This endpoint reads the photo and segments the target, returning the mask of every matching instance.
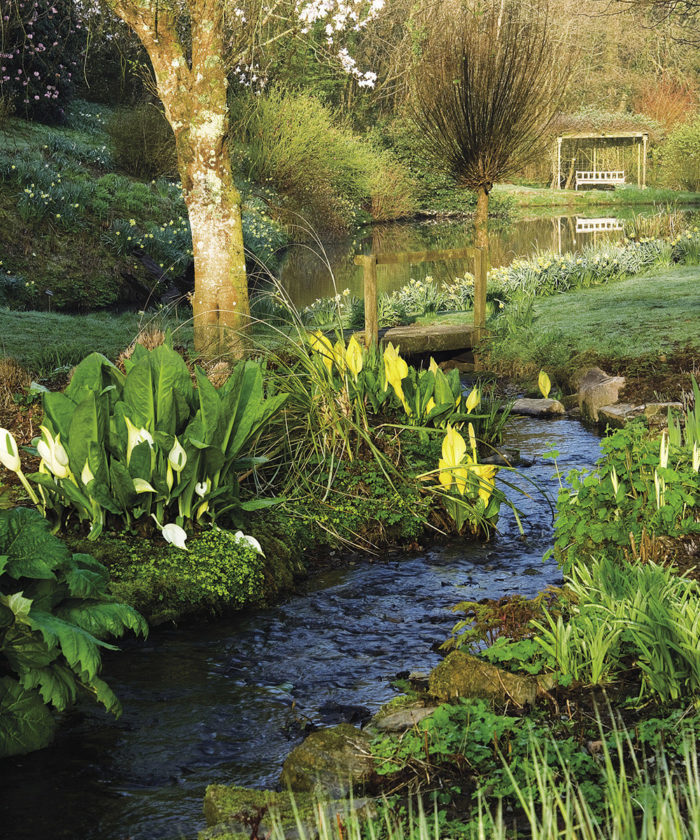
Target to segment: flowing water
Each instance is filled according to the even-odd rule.
[[[317,298],[333,296],[348,288],[353,295],[361,297],[363,287],[362,268],[354,265],[353,260],[357,254],[380,253],[467,247],[472,244],[472,223],[453,219],[375,225],[352,236],[326,240],[316,246],[293,246],[288,249],[281,271],[282,284],[297,307],[307,306]],[[618,205],[609,207],[596,207],[574,214],[562,215],[560,210],[540,214],[537,218],[520,218],[509,224],[490,222],[490,263],[495,266],[508,265],[513,259],[547,251],[559,254],[579,251],[588,246],[621,239],[623,226],[632,222],[635,216],[654,215],[659,209],[651,205],[626,207]],[[399,288],[411,278],[421,279],[430,273],[435,279],[446,280],[472,270],[467,263],[454,262],[379,266],[377,278],[379,292],[388,292]]]
[[[559,470],[592,465],[599,455],[599,439],[575,421],[514,418],[509,425],[506,442],[535,464],[508,476],[530,492],[530,498],[508,491],[523,513],[525,536],[520,538],[512,514],[505,508],[499,524],[500,532],[488,545],[459,540],[410,554],[386,552],[376,559],[356,558],[343,567],[318,574],[300,592],[274,608],[244,613],[206,625],[154,632],[148,642],[125,644],[121,653],[105,657],[104,675],[124,703],[124,713],[118,721],[89,707],[67,718],[53,747],[3,764],[0,836],[19,840],[169,840],[194,837],[203,826],[202,801],[206,785],[215,782],[261,787],[275,787],[284,758],[303,737],[303,724],[330,725],[353,716],[353,705],[373,712],[396,693],[390,682],[401,672],[430,669],[440,660],[433,647],[445,639],[456,617],[446,608],[459,601],[519,593],[530,597],[561,578],[555,563],[540,560],[552,541],[552,513],[540,489],[555,497],[558,487],[553,462],[540,456],[552,446],[559,451]]]

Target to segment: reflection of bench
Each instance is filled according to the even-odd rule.
[[[624,229],[622,220],[615,218],[587,218],[577,217],[576,224],[576,233],[608,231],[620,231]]]
[[[580,185],[623,185],[625,182],[625,171],[576,171],[575,176],[575,189],[577,190]]]

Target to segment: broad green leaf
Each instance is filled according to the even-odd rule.
[[[64,620],[81,628],[96,638],[104,638],[111,635],[119,638],[130,629],[137,635],[147,636],[148,632],[148,627],[142,616],[130,606],[114,602],[98,602],[72,599],[63,604],[56,611],[56,615]]]
[[[79,627],[52,614],[40,611],[34,611],[29,615],[30,626],[41,633],[47,645],[58,645],[67,662],[73,670],[84,672],[91,681],[100,669],[100,658],[98,646],[117,651],[116,647],[98,639],[88,632]]]
[[[179,393],[190,406],[193,401],[193,388],[189,372],[185,363],[181,356],[167,345],[163,344],[152,350],[149,357],[152,371],[152,377],[154,392],[155,421],[152,427],[171,434],[177,434],[177,415],[174,394]]]
[[[127,408],[126,414],[138,429],[139,419],[143,418],[143,425],[150,430],[155,429],[156,409],[154,390],[153,371],[148,357],[146,356],[135,365],[126,378],[124,386],[123,398]]]
[[[24,673],[33,669],[46,667],[61,654],[56,646],[47,646],[40,633],[32,632],[26,624],[22,625],[15,624],[6,634],[2,646],[2,651],[11,669],[20,674]]]
[[[112,460],[110,467],[110,482],[113,495],[118,502],[121,508],[121,512],[128,511],[137,501],[137,496],[132,479],[126,467],[120,461]]]
[[[96,396],[102,393],[105,388],[112,384],[120,386],[123,381],[123,375],[110,360],[101,354],[94,352],[89,355],[78,364],[74,371],[69,384],[65,390],[65,394],[77,404],[85,398],[85,391],[92,391]]]
[[[75,402],[67,397],[64,393],[58,392],[48,392],[43,395],[42,402],[44,413],[44,423],[54,435],[60,433],[61,437],[64,442],[68,440],[70,425],[75,409]]]
[[[47,521],[35,509],[15,508],[7,511],[0,511],[0,553],[7,556],[6,573],[16,579],[24,577],[55,579],[54,570],[70,559],[70,553],[61,540],[51,534]]]
[[[220,443],[217,439],[221,417],[222,402],[218,392],[200,368],[196,368],[196,373],[198,388],[199,407],[198,416],[201,427],[202,440],[209,444]]]
[[[77,687],[75,674],[65,666],[57,663],[53,663],[47,667],[34,669],[20,676],[20,683],[26,690],[37,689],[45,703],[53,705],[58,711],[63,711],[75,703],[77,696]]]
[[[25,690],[16,680],[8,676],[0,678],[0,757],[25,754],[48,746],[53,738],[55,723],[53,717],[36,690]]]

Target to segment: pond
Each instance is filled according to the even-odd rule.
[[[362,297],[362,268],[354,265],[353,258],[359,254],[401,252],[429,249],[442,249],[466,247],[472,244],[471,221],[442,219],[377,225],[364,229],[353,236],[327,240],[311,245],[292,246],[288,249],[280,274],[281,283],[296,306],[301,309],[321,297],[330,297],[347,289],[355,296]],[[618,241],[623,234],[623,225],[637,216],[654,215],[659,209],[651,205],[628,207],[618,206],[592,208],[584,213],[562,215],[560,210],[541,214],[534,218],[522,217],[508,224],[495,220],[490,223],[490,261],[493,266],[507,265],[517,257],[527,257],[545,251],[561,254],[579,251],[588,246],[608,241]],[[378,266],[378,291],[389,292],[399,288],[411,278],[421,279],[430,274],[437,280],[451,279],[472,269],[467,263],[452,261],[417,265]]]
[[[146,643],[126,643],[121,653],[105,657],[104,675],[124,703],[124,715],[117,721],[89,706],[67,718],[52,748],[4,762],[0,822],[4,836],[19,840],[171,840],[193,837],[203,827],[202,802],[206,785],[214,782],[263,787],[275,787],[285,755],[302,739],[304,725],[327,726],[352,717],[353,706],[373,712],[396,693],[391,681],[404,671],[429,670],[440,659],[434,648],[446,638],[456,618],[447,608],[458,601],[520,593],[530,597],[561,578],[556,564],[541,559],[552,541],[552,509],[537,487],[555,497],[559,485],[552,461],[541,457],[551,446],[560,451],[559,469],[593,465],[599,454],[599,439],[574,420],[512,419],[505,441],[535,463],[510,478],[531,494],[513,496],[524,517],[525,536],[520,538],[511,512],[503,513],[495,539],[485,544],[457,540],[412,553],[383,552],[381,558],[355,557],[342,567],[317,574],[302,590],[274,608],[247,612],[213,623],[180,629],[158,629]]]

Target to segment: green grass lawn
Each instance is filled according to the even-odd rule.
[[[631,185],[612,190],[558,190],[507,184],[499,184],[494,187],[493,193],[513,196],[518,207],[564,207],[583,208],[595,206],[639,204],[700,204],[700,193],[675,191],[670,189],[650,188],[643,190]]]
[[[142,316],[136,313],[112,314],[105,312],[81,315],[68,315],[59,313],[23,312],[0,309],[0,356],[12,357],[36,377],[46,376],[58,367],[75,365],[91,352],[98,351],[113,360],[134,340],[140,329],[155,326],[161,328],[169,327],[174,330],[175,343],[190,346],[192,342],[192,331],[190,323],[180,324],[174,319],[168,319],[148,313]]]
[[[535,317],[532,329],[534,334],[554,333],[569,353],[579,353],[592,350],[602,355],[624,358],[666,352],[677,346],[692,345],[700,350],[700,268],[692,266],[667,270],[656,274],[638,276],[622,281],[575,291],[537,300],[535,304]]]

